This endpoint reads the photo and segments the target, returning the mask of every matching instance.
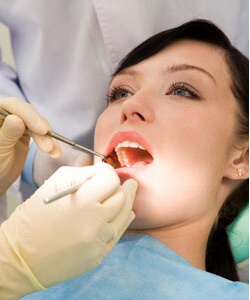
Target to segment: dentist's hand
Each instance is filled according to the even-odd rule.
[[[3,223],[0,229],[0,242],[1,246],[0,253],[0,288],[3,299],[14,299],[36,290],[48,287],[94,269],[110,251],[135,217],[132,208],[137,188],[136,180],[131,179],[120,185],[120,180],[113,168],[109,164],[99,163],[93,166],[79,168],[69,167],[62,167],[36,191],[34,195],[15,210],[11,217]],[[77,192],[73,193],[47,205],[43,201],[44,197],[55,193],[80,182],[86,178],[91,178],[82,185]]]
[[[5,98],[0,100],[0,107],[13,114],[6,117],[5,120],[0,114],[0,195],[15,181],[22,171],[29,148],[29,144],[30,136],[24,133],[27,128],[32,131],[32,137],[40,149],[45,152],[48,152],[51,156],[56,157],[60,155],[60,147],[56,141],[49,137],[44,135],[50,128],[48,122],[36,112],[34,108],[29,104],[16,98]]]

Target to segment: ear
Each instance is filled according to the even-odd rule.
[[[249,178],[249,146],[247,145],[246,147],[239,149],[235,150],[231,155],[224,173],[224,177],[228,179],[235,180],[244,180],[248,178]]]

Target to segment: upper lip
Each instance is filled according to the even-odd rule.
[[[115,148],[118,144],[124,141],[136,142],[142,146],[152,155],[152,152],[151,147],[145,137],[144,137],[139,133],[135,131],[119,131],[121,132],[117,132],[111,139],[106,149],[105,150],[105,155],[109,155]]]

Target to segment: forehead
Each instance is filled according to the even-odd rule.
[[[161,62],[178,64],[187,63],[198,66],[206,70],[216,76],[224,75],[228,76],[228,69],[224,57],[224,53],[222,49],[216,46],[211,44],[198,41],[190,40],[180,40],[168,46],[159,53],[154,56],[155,60],[160,60]]]
[[[223,50],[218,47],[214,45],[203,42],[191,40],[181,40],[173,43],[169,45],[165,48],[153,56],[146,59],[135,65],[125,69],[118,73],[113,79],[124,75],[129,76],[137,75],[149,72],[151,73],[155,71],[159,72],[159,71],[170,68],[174,66],[183,65],[188,65],[197,67],[206,71],[214,77],[215,81],[220,84],[225,85],[228,89],[229,85],[230,79],[228,68],[224,56]]]

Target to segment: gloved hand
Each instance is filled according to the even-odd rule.
[[[56,141],[49,137],[44,135],[50,128],[48,122],[34,110],[34,108],[29,104],[16,98],[5,98],[0,100],[0,107],[13,114],[5,118],[5,121],[0,114],[0,190],[0,195],[2,195],[7,188],[15,181],[22,171],[29,148],[30,135],[25,134],[26,127],[32,131],[32,137],[42,151],[48,152],[52,156],[57,158],[60,154],[60,147]]]
[[[79,168],[69,167],[62,167],[42,186],[37,190],[33,196],[16,209],[10,218],[1,225],[0,232],[0,270],[0,288],[2,299],[15,299],[33,291],[48,287],[94,269],[103,259],[117,242],[135,216],[132,210],[137,184],[133,179],[128,179],[121,187],[119,178],[111,165],[99,163],[93,166]],[[92,177],[75,192],[47,205],[43,201],[44,197],[55,193],[80,182],[85,178]]]

